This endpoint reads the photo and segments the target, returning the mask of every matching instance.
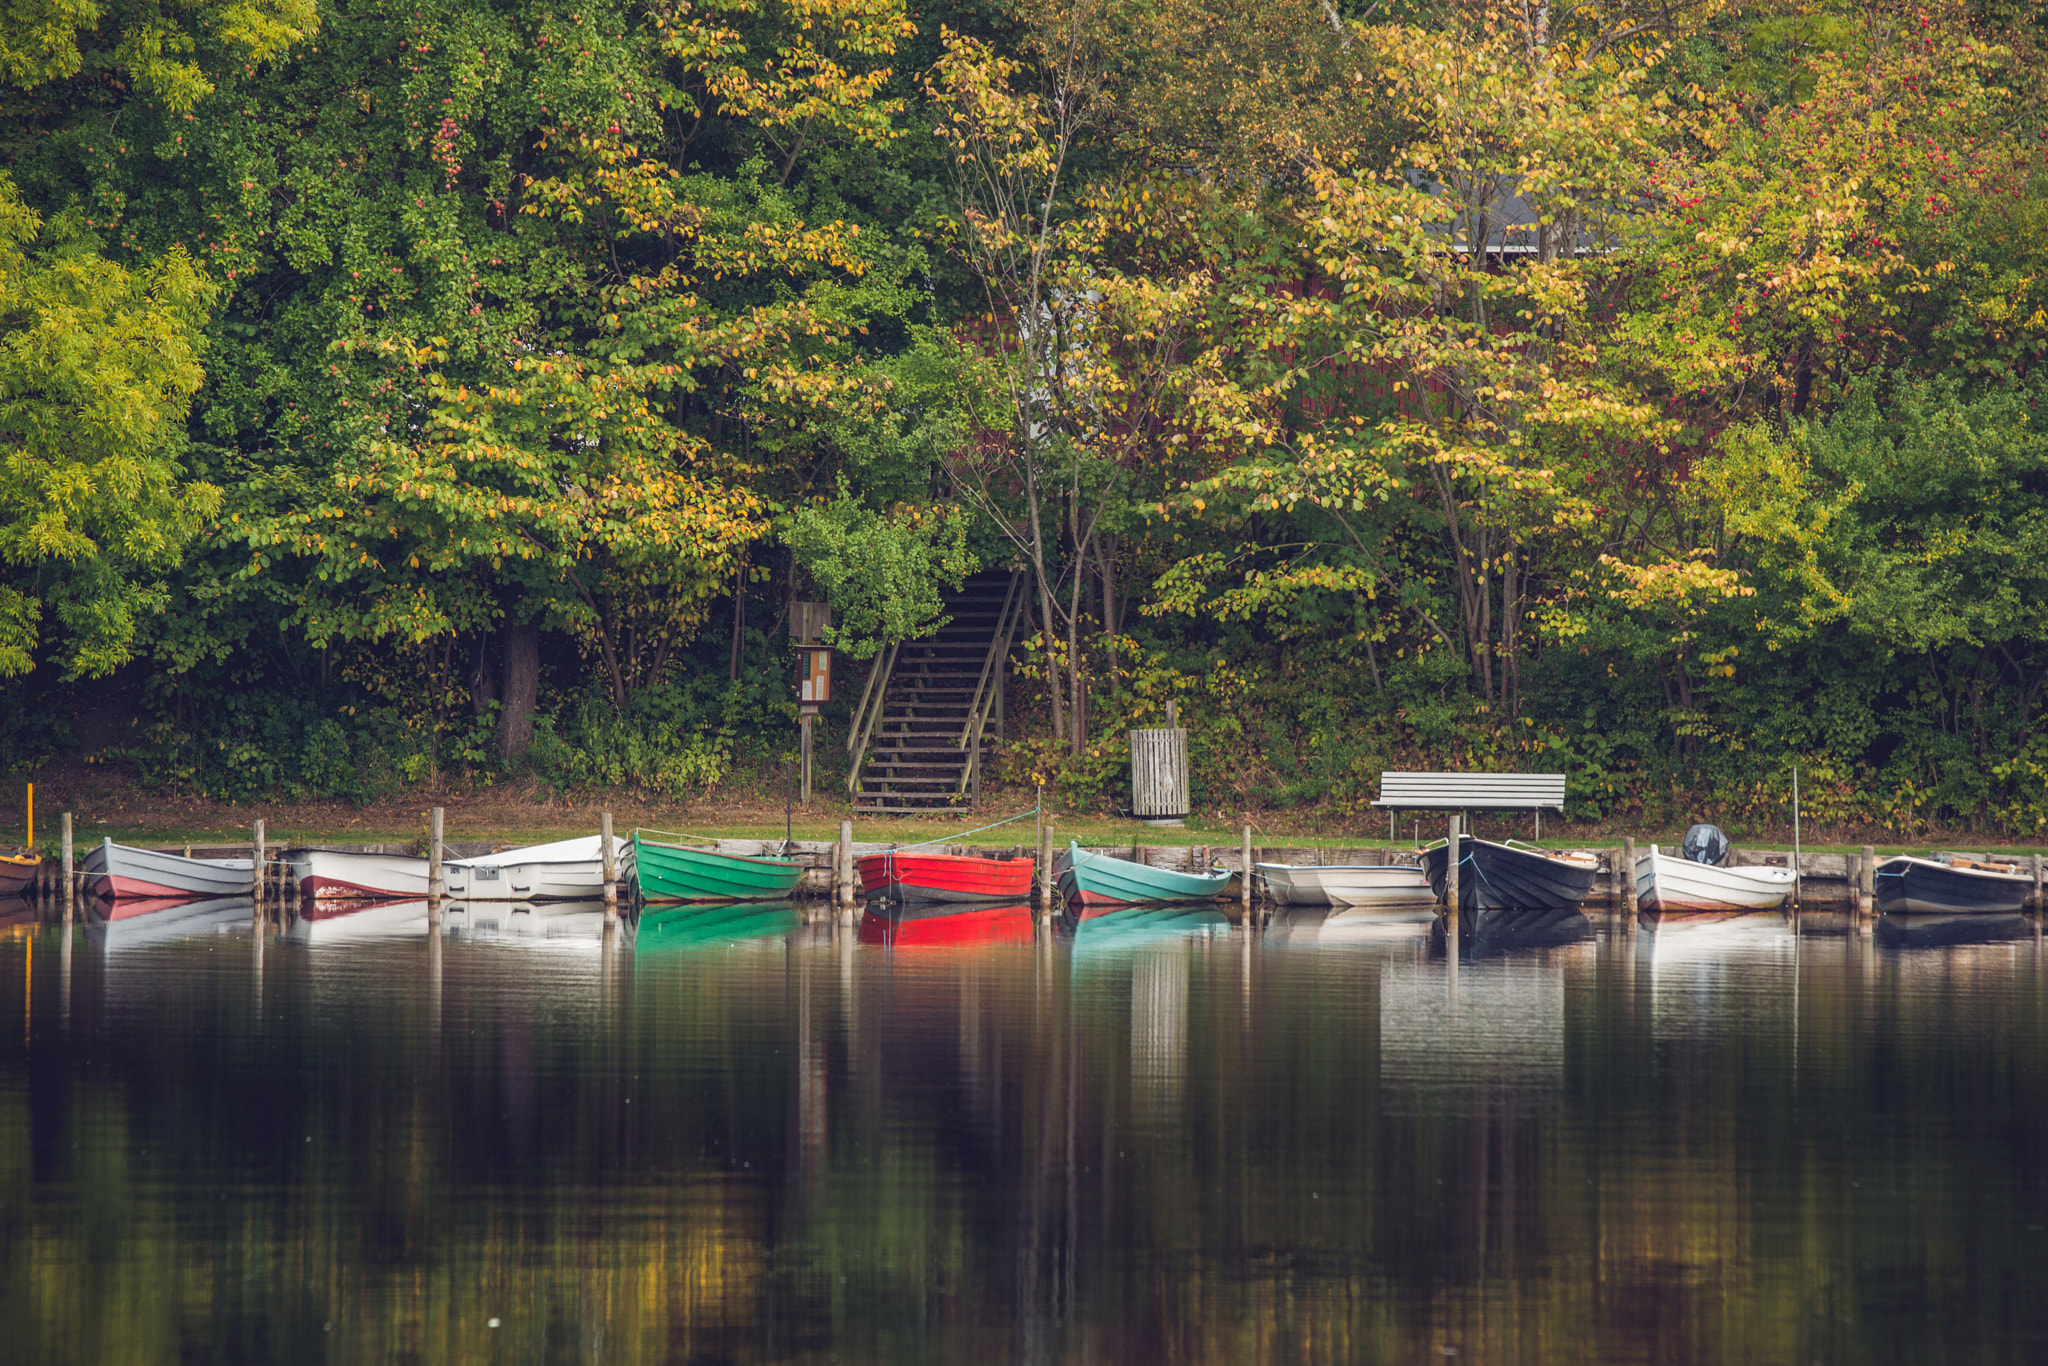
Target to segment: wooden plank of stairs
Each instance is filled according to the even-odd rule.
[[[948,623],[931,636],[901,645],[883,686],[880,718],[862,765],[854,809],[899,814],[960,808],[960,790],[971,752],[957,740],[972,720],[973,706],[1011,585],[1010,575],[1001,572],[974,576],[944,600]],[[980,751],[985,759],[994,745],[984,738]]]

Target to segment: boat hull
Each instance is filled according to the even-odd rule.
[[[1298,866],[1262,863],[1255,865],[1273,900],[1283,905],[1313,906],[1406,908],[1433,903],[1437,897],[1421,867],[1357,865],[1335,866]]]
[[[33,857],[0,857],[0,897],[18,895],[27,889],[40,865],[41,859]]]
[[[1790,894],[1794,876],[1789,868],[1763,866],[1735,867],[1707,865],[1666,854],[1654,846],[1637,856],[1635,873],[1639,910],[1651,913],[1725,912],[1769,910],[1783,906]]]
[[[1560,857],[1465,835],[1460,837],[1459,892],[1461,910],[1577,910],[1591,892],[1598,868],[1597,859],[1585,854]],[[1424,852],[1424,868],[1433,894],[1442,901],[1447,886],[1448,845],[1436,845]]]
[[[961,902],[991,900],[1029,900],[1034,864],[1032,859],[1003,860],[969,856],[917,854],[893,851],[863,856],[856,861],[863,895],[917,901]]]
[[[249,859],[199,859],[117,844],[107,839],[86,854],[80,866],[87,887],[97,896],[118,899],[137,897],[222,897],[247,896],[252,890],[253,862]]]
[[[602,898],[603,882],[602,846],[598,835],[502,851],[497,854],[444,863],[445,892],[452,898],[471,901],[589,900]],[[615,870],[628,841],[615,837]]]
[[[296,878],[301,898],[316,900],[386,899],[422,898],[428,894],[428,860],[416,856],[366,853],[315,848],[292,848],[283,856]]]
[[[627,852],[626,874],[637,884],[641,900],[653,903],[780,900],[793,895],[804,868],[795,861],[727,854],[718,851],[643,841],[636,836]]]
[[[1902,856],[1880,862],[1875,871],[1875,902],[1882,914],[1977,915],[2007,916],[2021,913],[2034,888],[2029,874],[2002,874],[1983,869],[1959,868],[1936,860]]]
[[[1163,902],[1212,899],[1222,894],[1235,875],[1220,871],[1198,874],[1155,868],[1109,855],[1082,850],[1075,841],[1054,862],[1054,876],[1066,900],[1084,907],[1107,907],[1140,905]]]

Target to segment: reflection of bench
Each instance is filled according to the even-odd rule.
[[[1510,774],[1411,772],[1383,772],[1379,799],[1373,805],[1393,810],[1532,810],[1537,812],[1537,833],[1540,838],[1540,811],[1546,808],[1563,812],[1566,778],[1564,774]]]

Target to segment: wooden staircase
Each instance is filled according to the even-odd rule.
[[[970,577],[943,601],[948,623],[930,636],[889,647],[878,654],[855,712],[847,749],[852,756],[849,780],[855,811],[902,814],[971,808],[977,802],[981,764],[1002,733],[1002,699],[1009,647],[1024,617],[1027,581],[1022,574],[999,571]]]

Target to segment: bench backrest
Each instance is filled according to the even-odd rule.
[[[1524,774],[1383,772],[1377,806],[1398,809],[1563,809],[1566,779],[1564,774]]]

